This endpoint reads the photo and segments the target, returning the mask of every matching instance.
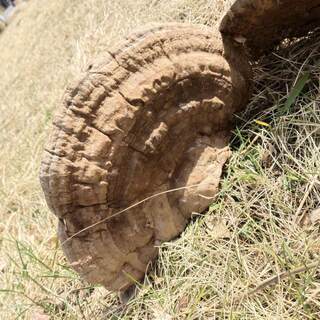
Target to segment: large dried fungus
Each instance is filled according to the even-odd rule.
[[[217,191],[222,168],[230,153],[227,146],[233,112],[245,107],[249,94],[248,78],[250,68],[246,58],[240,50],[235,56],[231,50],[225,50],[221,39],[207,27],[174,24],[155,27],[131,36],[117,48],[105,54],[105,59],[91,66],[84,78],[73,87],[67,90],[60,115],[54,120],[54,129],[41,166],[41,183],[49,206],[59,218],[59,234],[64,251],[74,268],[89,281],[102,284],[113,290],[123,290],[131,284],[133,279],[140,279],[144,275],[147,265],[157,254],[156,244],[172,239],[182,232],[193,212],[200,212],[206,209]],[[120,214],[116,213],[148,197],[165,191],[179,188],[183,189],[161,194]]]
[[[103,59],[91,66],[82,80],[66,91],[60,115],[55,118],[53,131],[42,162],[40,178],[47,202],[51,209],[59,217],[59,235],[65,253],[74,268],[88,281],[102,284],[112,290],[124,290],[143,277],[148,264],[157,254],[157,244],[174,238],[183,231],[193,212],[202,212],[208,207],[217,191],[223,165],[229,156],[228,144],[233,114],[244,108],[250,95],[250,66],[247,51],[257,57],[285,38],[305,34],[319,24],[320,0],[301,1],[285,0],[237,0],[221,23],[222,39],[218,32],[203,26],[180,24],[161,25],[136,33],[124,41],[116,48],[104,53]]]

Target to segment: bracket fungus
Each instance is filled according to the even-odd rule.
[[[220,30],[223,36],[231,37],[239,42],[243,42],[253,58],[257,58],[261,55],[271,50],[284,39],[289,38],[303,36],[320,25],[320,0],[237,0],[223,18],[220,26]]]
[[[263,13],[277,12],[277,1],[242,1],[238,0],[226,16],[221,26],[222,34],[207,27],[187,24],[169,24],[159,25],[133,34],[115,48],[105,53],[103,59],[91,66],[84,77],[71,88],[67,89],[60,114],[54,119],[54,127],[41,165],[40,180],[49,208],[59,217],[59,236],[64,251],[74,269],[90,282],[102,284],[109,289],[123,291],[144,276],[148,264],[157,254],[157,244],[175,238],[183,231],[193,212],[202,212],[208,207],[217,191],[223,166],[230,154],[228,144],[233,114],[245,108],[250,95],[251,69],[246,47],[234,40],[234,30],[241,30],[241,36],[248,38],[247,45],[254,49],[262,47],[255,36],[250,37],[252,29],[264,19]],[[278,26],[269,35],[278,39]],[[301,6],[306,11],[305,1],[293,1]],[[272,11],[264,10],[269,3]],[[310,1],[314,7],[320,1]],[[282,17],[281,22],[287,15],[282,10]]]

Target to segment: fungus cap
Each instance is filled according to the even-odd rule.
[[[222,168],[230,153],[227,144],[233,113],[241,109],[246,105],[249,95],[250,66],[244,53],[224,46],[219,34],[206,27],[181,24],[166,24],[136,33],[125,40],[117,47],[105,53],[102,59],[90,67],[83,79],[66,91],[60,114],[54,121],[54,128],[41,165],[40,179],[47,202],[51,209],[59,217],[59,234],[63,249],[72,266],[88,281],[102,284],[111,290],[124,290],[143,277],[148,264],[157,254],[157,244],[175,238],[183,231],[193,212],[201,212],[208,207],[217,191]]]
[[[229,36],[239,42],[244,44],[254,58],[258,57],[271,49],[283,39],[288,38],[302,36],[313,30],[316,27],[320,26],[320,0],[237,0],[226,14],[221,23],[220,30],[224,36]]]

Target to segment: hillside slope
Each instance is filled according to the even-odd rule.
[[[93,287],[81,280],[69,267],[59,247],[56,236],[56,221],[45,204],[38,180],[39,164],[52,119],[67,85],[78,77],[91,59],[103,54],[104,50],[137,27],[150,22],[184,21],[215,26],[224,11],[232,1],[222,0],[118,0],[85,0],[55,1],[31,0],[0,36],[0,244],[0,319],[7,319],[233,319],[315,319],[320,317],[320,280],[317,268],[320,252],[319,229],[313,210],[320,206],[320,151],[319,64],[320,52],[319,33],[280,49],[277,53],[264,58],[255,69],[255,89],[249,110],[243,114],[235,131],[232,146],[234,153],[228,164],[220,193],[206,216],[195,219],[179,239],[161,246],[160,257],[136,296],[126,308],[119,303],[117,297],[100,287]],[[281,280],[276,276],[286,271]]]

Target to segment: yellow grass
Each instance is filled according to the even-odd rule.
[[[320,50],[319,32],[310,38],[281,48],[277,53],[263,59],[255,69],[255,92],[248,111],[240,117],[232,143],[233,155],[226,169],[220,194],[206,216],[195,219],[179,239],[161,246],[160,257],[151,268],[151,272],[139,289],[136,297],[125,307],[120,304],[116,296],[99,287],[94,287],[84,282],[68,267],[56,238],[55,219],[45,204],[38,181],[39,164],[52,119],[67,85],[80,75],[90,61],[134,29],[149,22],[181,21],[207,24],[214,27],[224,11],[232,1],[204,0],[57,0],[53,1],[31,0],[0,36],[0,288],[0,319],[98,319],[320,319],[320,279],[317,264],[320,252],[319,226],[308,219],[312,210],[320,206],[320,150],[319,66]],[[296,100],[290,102],[295,94],[292,90],[307,72],[307,80]]]

